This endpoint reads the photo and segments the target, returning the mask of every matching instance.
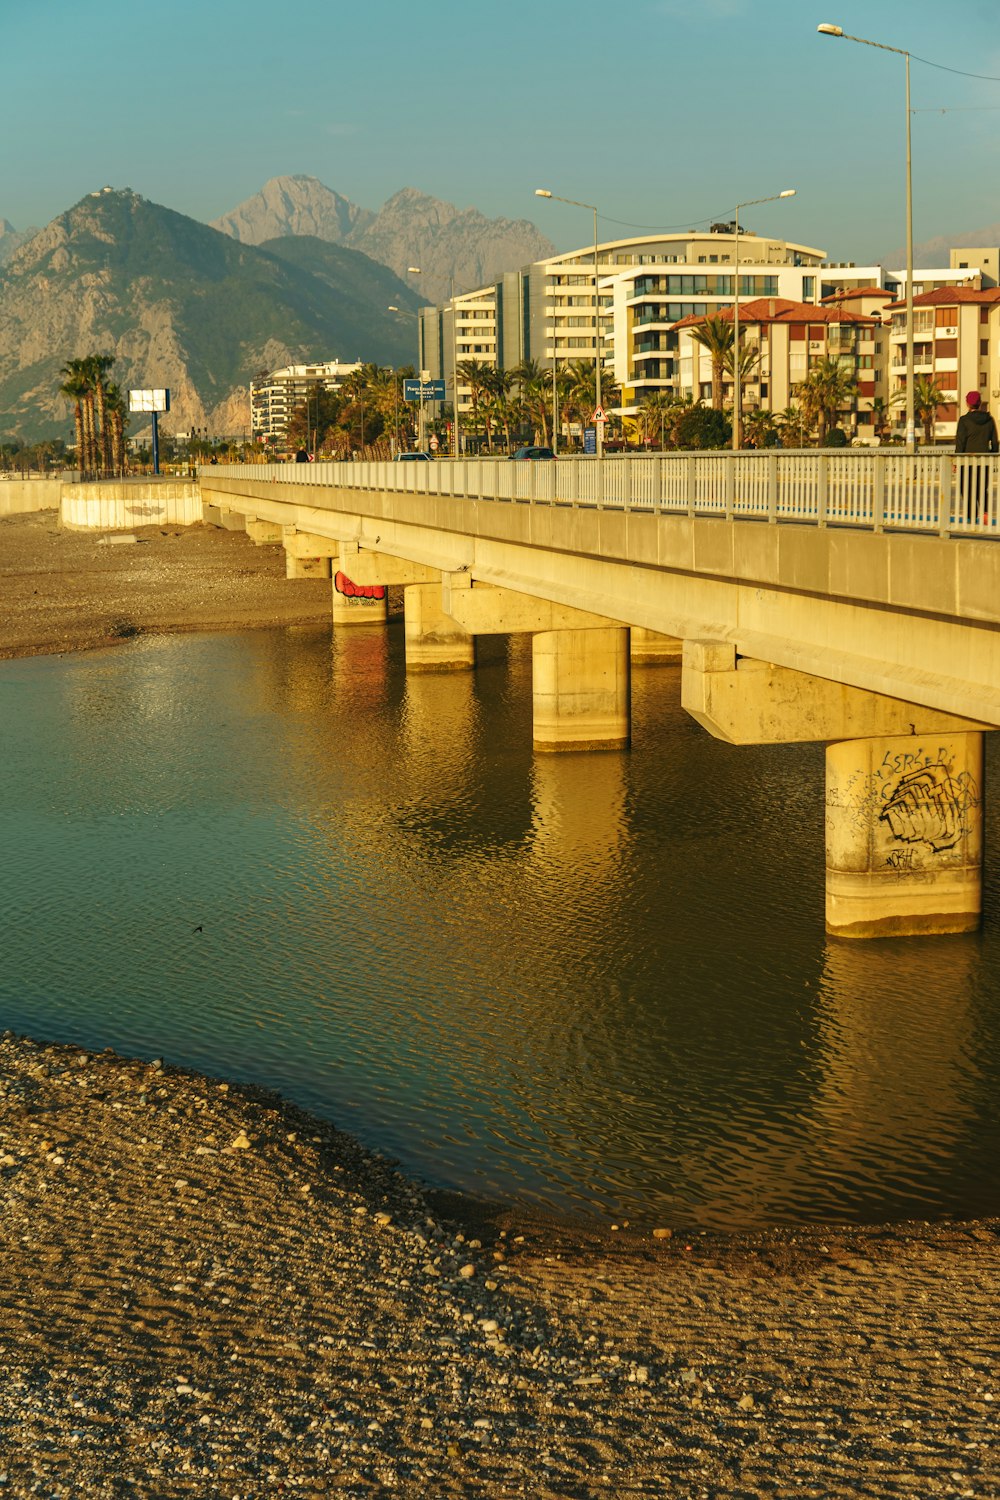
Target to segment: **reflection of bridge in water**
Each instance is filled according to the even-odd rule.
[[[736,743],[827,742],[827,922],[831,931],[853,936],[965,930],[978,924],[981,902],[982,730],[1000,726],[1000,557],[990,521],[972,514],[972,499],[1000,482],[996,459],[877,452],[702,454],[525,464],[480,460],[415,465],[343,464],[214,467],[200,472],[201,498],[209,517],[285,546],[288,577],[342,575],[333,592],[334,629],[385,620],[387,603],[344,590],[344,578],[360,589],[403,588],[407,669],[412,672],[472,670],[479,637],[520,634],[532,640],[533,745],[537,752],[623,748],[630,735],[630,659],[682,661],[682,704],[711,733]],[[85,524],[91,486],[66,491],[78,524]]]

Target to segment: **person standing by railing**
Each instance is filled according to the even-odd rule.
[[[1000,449],[996,424],[991,414],[982,405],[979,391],[970,391],[966,397],[967,410],[957,423],[955,454],[996,454]],[[971,519],[971,505],[975,505],[975,520],[988,521],[989,477],[986,465],[977,464],[964,467],[959,479],[963,519]]]

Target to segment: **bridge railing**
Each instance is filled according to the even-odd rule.
[[[522,461],[497,457],[420,462],[323,462],[311,464],[234,464],[201,469],[200,475],[376,491],[452,496],[460,499],[601,508],[864,528],[875,532],[902,530],[959,536],[1000,537],[995,515],[1000,508],[1000,457],[989,455],[956,455],[938,450],[909,455],[897,450],[770,450],[758,452],[707,452]]]

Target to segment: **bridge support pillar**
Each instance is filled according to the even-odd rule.
[[[535,750],[545,752],[627,748],[630,741],[630,674],[628,629],[614,626],[604,628],[570,629],[536,633],[533,638],[533,742]]]
[[[440,584],[417,584],[404,588],[404,621],[406,666],[408,672],[449,671],[466,670],[475,667],[475,639],[442,609]]]
[[[386,623],[388,615],[388,589],[383,585],[358,585],[340,569],[335,567],[333,575],[332,617],[335,629],[360,624],[365,625]]]
[[[982,859],[982,733],[874,738],[830,744],[826,753],[826,926],[830,933],[853,938],[961,932],[977,928],[981,915]]]
[[[247,534],[256,545],[281,544],[283,540],[283,529],[280,524],[264,520],[252,519],[248,517],[246,524]]]
[[[331,559],[324,557],[298,557],[286,550],[285,558],[286,570],[286,578],[291,579],[314,578],[331,578]]]
[[[630,632],[630,656],[632,664],[659,665],[673,664],[680,665],[683,653],[683,641],[679,638],[661,633],[641,627],[631,627]]]

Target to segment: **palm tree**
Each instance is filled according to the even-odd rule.
[[[824,444],[828,426],[835,425],[839,413],[856,391],[856,382],[848,366],[835,356],[822,356],[815,361],[804,380],[797,385],[796,390],[806,417],[817,425],[819,446]]]
[[[507,451],[511,450],[510,429],[512,411],[509,397],[516,381],[513,371],[492,366],[486,377],[486,385],[490,398],[490,406],[494,419],[503,427]]]
[[[734,335],[733,324],[719,315],[707,317],[703,324],[689,329],[690,336],[709,353],[711,361],[712,387],[712,407],[721,411],[723,402],[722,389],[726,357],[732,349]]]
[[[583,427],[591,424],[593,413],[597,407],[596,366],[595,361],[577,360],[570,363],[567,370],[568,386],[563,402],[564,408],[568,408],[574,419]],[[601,390],[602,404],[606,407],[616,403],[618,395],[618,390],[611,375],[602,369]]]
[[[773,446],[777,433],[775,417],[769,410],[759,408],[744,413],[742,419],[745,437],[753,448],[760,449]]]
[[[804,447],[805,437],[810,424],[801,407],[793,403],[776,415],[776,419],[783,447]]]
[[[520,397],[524,418],[532,423],[534,442],[548,445],[548,421],[551,403],[551,372],[534,359],[524,359],[513,371]]]
[[[723,369],[734,381],[734,411],[736,406],[735,393],[736,380],[739,379],[740,407],[741,417],[743,412],[743,403],[742,398],[743,388],[747,380],[757,369],[761,360],[761,351],[759,345],[746,341],[741,334],[738,356],[731,342],[723,357]],[[742,431],[737,439],[742,447],[743,436]]]
[[[116,362],[113,355],[96,353],[87,356],[84,362],[90,386],[92,404],[94,467],[103,472],[109,467],[111,461],[109,435],[106,429],[106,378]]]
[[[89,392],[89,384],[84,367],[85,363],[82,359],[69,360],[61,369],[60,373],[64,378],[58,392],[72,402],[76,436],[76,466],[83,471],[87,471],[89,455],[85,450],[84,406]]]
[[[881,439],[891,426],[887,404],[882,397],[874,397],[872,401],[872,422],[873,432],[876,437]]]
[[[924,444],[930,446],[933,442],[933,427],[936,420],[938,407],[948,402],[949,398],[932,376],[921,374],[914,378],[914,409],[916,417],[923,425],[924,433]],[[905,389],[895,400],[905,405]]]
[[[118,474],[125,472],[125,430],[128,420],[127,409],[123,392],[117,383],[109,382],[105,390],[104,407],[109,429],[109,454],[111,471]]]
[[[637,418],[641,439],[645,442],[650,442],[658,434],[660,450],[664,449],[668,432],[672,426],[673,416],[678,407],[677,399],[665,391],[652,391],[646,393],[639,402]]]
[[[481,410],[484,400],[489,394],[489,373],[492,368],[483,361],[475,359],[459,361],[457,369],[461,382],[469,388],[472,411],[472,422],[474,430],[480,425]],[[488,421],[486,427],[488,444],[491,448],[491,434]]]

